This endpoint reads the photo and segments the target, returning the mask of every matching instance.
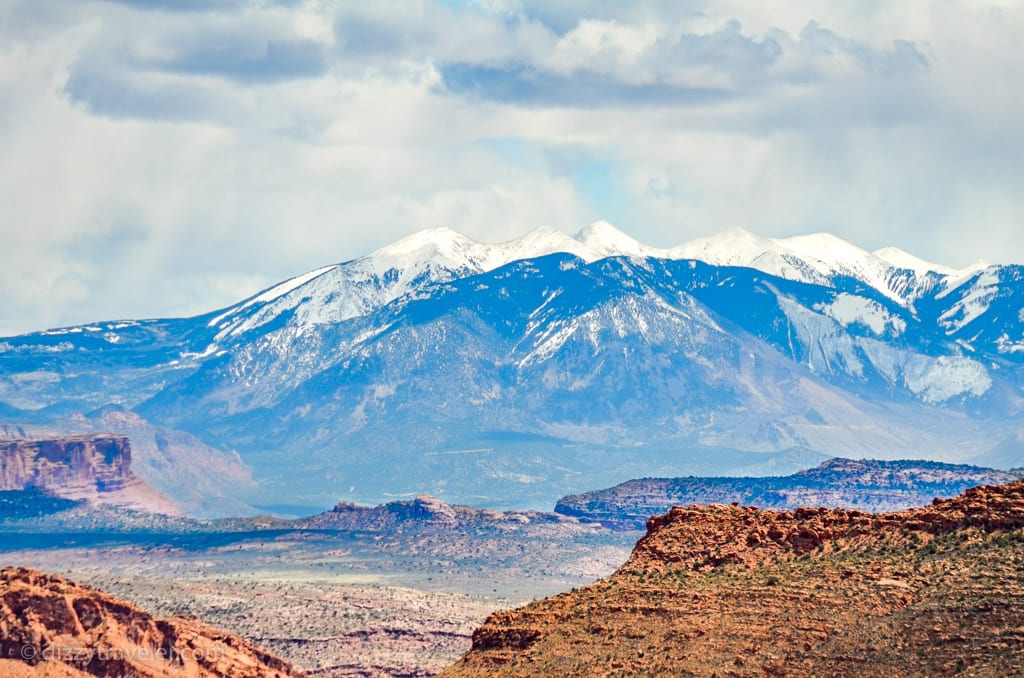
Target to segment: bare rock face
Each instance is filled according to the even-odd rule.
[[[16,440],[0,441],[0,490],[22,490],[28,488],[38,488],[65,499],[83,500],[167,515],[184,515],[179,507],[135,476],[131,469],[131,448],[127,437],[113,434],[98,434],[39,440]]]
[[[552,513],[524,510],[499,511],[449,504],[438,498],[424,494],[412,500],[398,501],[371,507],[342,502],[326,513],[302,519],[298,524],[308,529],[326,529],[376,531],[390,533],[403,530],[490,527],[507,527],[533,524],[578,525],[577,519]]]
[[[0,676],[80,676],[152,678],[170,676],[185,678],[285,678],[298,675],[282,660],[234,635],[214,629],[194,619],[178,618],[155,618],[136,607],[102,592],[70,582],[60,577],[25,568],[5,568],[0,571]]]
[[[151,423],[134,412],[117,405],[108,405],[85,414],[76,413],[67,418],[44,424],[0,424],[0,441],[27,439],[62,439],[67,437],[115,434],[128,437],[131,442],[131,471],[157,492],[169,497],[190,516],[200,518],[250,516],[259,513],[243,499],[252,494],[257,488],[250,470],[236,453],[228,452],[209,446],[190,434]]]
[[[729,505],[677,507],[650,520],[630,559],[612,576],[595,584],[514,610],[494,613],[473,635],[473,650],[443,675],[458,676],[609,675],[854,676],[1024,675],[1024,481],[970,489],[960,496],[905,511],[875,514],[843,509],[808,508],[775,511]]]
[[[797,559],[812,553],[827,554],[868,547],[881,540],[895,548],[913,543],[910,535],[915,534],[918,542],[974,527],[983,531],[1018,530],[1024,526],[1024,481],[1003,487],[970,488],[961,496],[951,499],[935,499],[931,506],[899,512],[875,514],[843,509],[806,508],[784,511],[770,511],[747,507],[715,505],[672,508],[666,515],[653,517],[648,521],[646,534],[637,544],[623,571],[645,571],[685,568],[694,571],[702,571],[728,564],[739,565],[748,568]]]
[[[239,498],[256,487],[251,472],[237,455],[204,444],[192,435],[152,424],[135,413],[116,406],[108,406],[81,417],[72,417],[68,425],[73,433],[93,433],[110,432],[128,436],[132,443],[133,471],[148,484],[162,493],[172,497],[191,517],[226,517],[254,515],[258,512]]]

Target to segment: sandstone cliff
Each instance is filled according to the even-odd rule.
[[[250,470],[236,453],[223,451],[204,444],[192,435],[148,422],[136,413],[116,405],[109,405],[85,414],[77,414],[45,424],[12,425],[0,423],[0,441],[20,439],[53,439],[96,434],[116,434],[128,437],[131,442],[132,472],[152,488],[170,498],[189,515],[198,518],[211,518],[255,515],[259,512],[244,500],[257,488]]]
[[[1024,675],[1024,481],[1008,485],[971,489],[956,498],[901,512],[873,514],[850,510],[810,509],[771,511],[722,505],[678,507],[650,521],[628,562],[612,576],[589,587],[492,616],[473,635],[473,650],[444,674],[450,676],[532,675],[883,676]]]
[[[5,568],[0,571],[0,676],[81,676],[155,678],[286,678],[297,674],[282,660],[234,635],[214,629],[194,619],[153,617],[137,607],[97,590],[75,584],[60,577],[25,568]]]
[[[66,499],[80,500],[169,515],[184,515],[179,507],[135,476],[131,468],[131,449],[127,437],[113,434],[84,435],[42,440],[12,440],[0,441],[0,490],[8,491],[35,488]]]

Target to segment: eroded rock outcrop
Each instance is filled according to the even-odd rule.
[[[99,434],[63,437],[41,440],[12,440],[0,441],[0,490],[23,490],[29,488],[39,489],[62,498],[109,504],[126,508],[170,515],[183,515],[181,509],[172,501],[139,479],[131,470],[131,448],[127,437],[113,434]]]
[[[389,532],[428,527],[436,529],[478,527],[511,527],[530,524],[577,525],[576,519],[558,514],[527,510],[499,511],[447,503],[438,498],[423,494],[411,500],[396,501],[372,507],[340,502],[332,510],[298,521],[303,528],[317,529],[355,530]]]
[[[158,677],[203,678],[286,678],[297,675],[286,662],[235,635],[214,629],[194,619],[154,617],[132,605],[100,591],[70,582],[60,577],[25,568],[5,568],[0,571],[0,675],[35,676],[81,676],[154,678]]]
[[[651,521],[629,560],[614,575],[591,586],[513,610],[495,613],[473,635],[473,650],[444,675],[454,676],[612,675],[881,676],[1024,675],[1024,481],[1011,484],[970,489],[958,497],[911,510],[877,514],[840,509],[804,509],[773,511],[729,505],[677,507]]]

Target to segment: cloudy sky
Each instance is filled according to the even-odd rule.
[[[505,240],[546,224],[570,233],[603,218],[650,245],[668,246],[737,226],[772,237],[828,230],[871,250],[891,243],[933,261],[959,266],[978,260],[1024,262],[1024,95],[1024,3],[1013,0],[856,1],[700,0],[422,0],[359,2],[316,0],[3,0],[0,17],[0,335],[102,319],[193,314],[225,305],[279,280],[324,264],[352,258],[424,227],[447,226],[482,240]]]

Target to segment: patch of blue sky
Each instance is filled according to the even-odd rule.
[[[504,162],[517,168],[532,172],[549,171],[549,165],[542,151],[537,144],[526,139],[515,137],[493,137],[483,139],[479,141],[482,146],[498,154]]]
[[[504,163],[527,172],[555,177],[566,177],[572,182],[577,194],[589,209],[594,218],[602,218],[613,222],[624,215],[631,199],[624,187],[621,169],[615,163],[576,148],[553,148],[541,143],[518,137],[494,137],[482,139],[478,142],[481,146],[496,153]]]
[[[596,217],[616,223],[623,223],[626,209],[631,199],[622,180],[622,172],[618,166],[605,160],[594,159],[580,163],[573,168],[571,176],[576,191],[593,211]]]
[[[452,64],[440,68],[446,92],[450,94],[524,106],[557,106],[592,107],[625,106],[629,107],[699,105],[721,101],[733,96],[729,91],[710,87],[689,87],[666,84],[627,84],[599,74],[583,73],[568,77],[524,67],[497,68],[472,64]]]

